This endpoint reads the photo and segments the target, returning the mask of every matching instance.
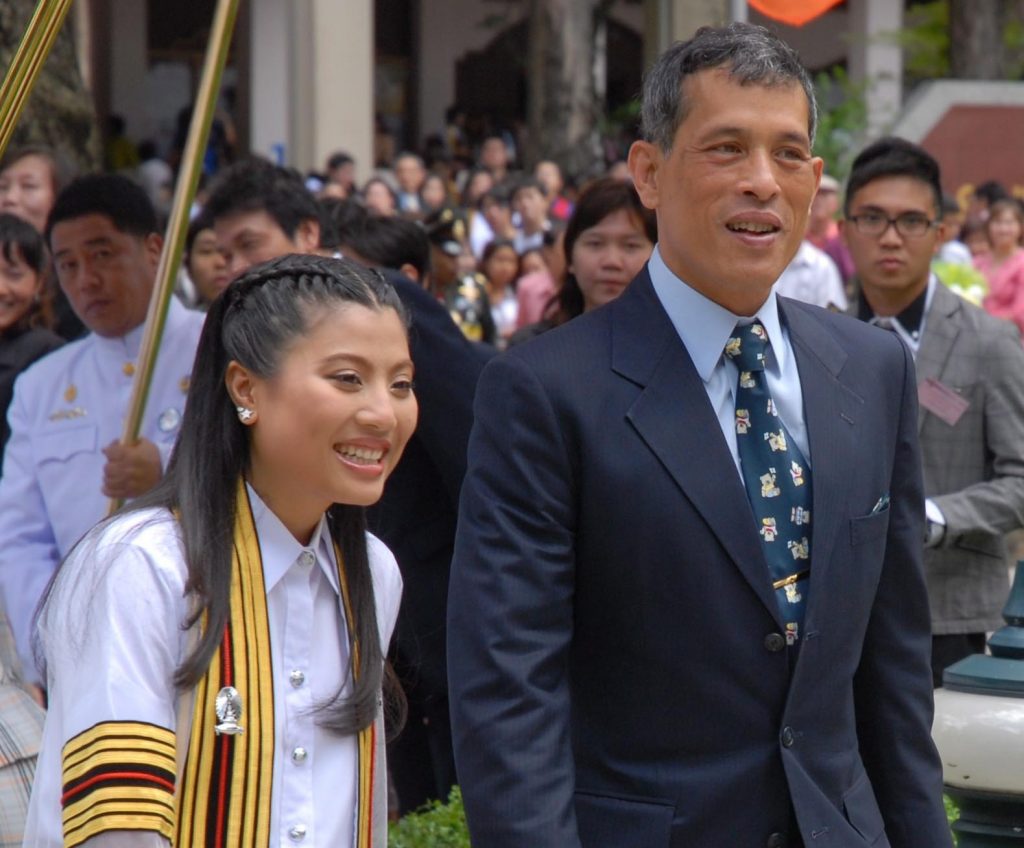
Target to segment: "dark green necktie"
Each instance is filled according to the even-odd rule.
[[[724,351],[739,369],[735,408],[735,422],[738,452],[744,481],[755,518],[789,644],[798,641],[803,623],[809,585],[811,530],[811,478],[808,464],[782,422],[768,388],[764,371],[770,347],[766,330],[759,321],[737,326]]]

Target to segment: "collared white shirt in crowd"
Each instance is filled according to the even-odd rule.
[[[838,268],[829,255],[808,241],[803,240],[797,252],[774,286],[776,293],[788,297],[825,308],[832,307],[840,311],[846,311],[848,302]]]
[[[92,334],[68,344],[37,361],[17,379],[8,416],[11,430],[0,481],[0,597],[7,611],[26,678],[33,683],[43,682],[31,650],[31,624],[35,609],[57,565],[81,536],[107,513],[110,501],[101,492],[106,458],[101,450],[122,435],[132,389],[135,367],[144,330],[141,325],[122,337],[105,338]],[[194,355],[204,318],[172,299],[140,433],[158,447],[165,466],[176,438],[184,409]]]
[[[724,355],[724,349],[737,324],[760,320],[766,329],[773,354],[765,369],[766,381],[780,417],[808,463],[812,463],[804,416],[802,392],[796,360],[788,333],[779,320],[776,296],[773,289],[754,316],[746,317],[738,316],[696,291],[679,278],[666,266],[657,245],[647,266],[657,296],[668,314],[700,377],[738,471],[742,475],[735,431],[735,399],[739,374],[736,365]]]
[[[186,577],[179,526],[165,511],[149,510],[118,518],[97,544],[88,542],[76,551],[39,627],[47,659],[50,705],[31,803],[25,845],[31,848],[54,848],[63,844],[60,809],[62,748],[67,741],[100,721],[149,722],[175,731],[180,742],[188,739],[189,727],[177,727],[179,702],[171,677],[188,651],[188,636],[180,627],[189,610],[184,592]],[[348,641],[332,546],[324,520],[308,546],[301,546],[250,488],[264,570],[272,651],[275,718],[275,743],[271,824],[272,846],[343,846],[352,844],[355,827],[357,760],[355,737],[340,738],[318,727],[310,709],[332,698],[347,679]],[[401,577],[392,553],[371,534],[366,535],[382,646],[386,648],[395,624],[401,595]],[[167,846],[158,834],[110,834],[97,836],[85,844],[92,848]],[[180,714],[191,716],[190,697]]]

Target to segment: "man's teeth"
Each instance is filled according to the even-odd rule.
[[[369,449],[350,446],[341,446],[337,452],[346,459],[369,464],[379,462],[384,455],[384,451],[380,449]]]
[[[773,225],[767,224],[748,222],[728,224],[728,226],[731,230],[755,233],[761,234],[775,231],[777,229]]]

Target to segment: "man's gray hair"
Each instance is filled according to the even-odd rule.
[[[808,99],[808,135],[813,145],[817,120],[817,107],[813,84],[797,53],[777,36],[762,26],[738,22],[720,28],[701,27],[689,41],[675,43],[663,53],[645,75],[641,119],[643,137],[666,152],[671,149],[677,129],[688,114],[689,106],[683,84],[686,78],[700,71],[721,67],[726,68],[733,79],[744,85],[782,86],[799,82]]]

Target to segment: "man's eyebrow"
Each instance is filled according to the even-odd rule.
[[[100,236],[88,240],[84,242],[84,246],[89,247],[104,246],[113,244],[113,240],[107,236]],[[53,254],[55,258],[71,252],[72,248],[68,247],[57,251]]]
[[[748,136],[752,131],[750,127],[726,125],[711,127],[699,137],[698,141],[703,142],[711,140],[720,136]],[[776,137],[776,141],[791,142],[810,147],[810,141],[806,133],[793,130],[787,130],[782,132]]]

